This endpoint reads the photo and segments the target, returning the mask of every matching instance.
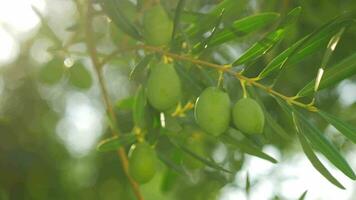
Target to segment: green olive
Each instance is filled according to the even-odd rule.
[[[197,100],[195,108],[195,118],[198,125],[204,130],[208,133],[214,136],[218,136],[224,132],[225,132],[229,125],[231,113],[230,108],[230,100],[228,94],[215,87],[209,87],[203,91],[203,92]]]
[[[138,183],[142,184],[146,183],[151,180],[154,176],[156,172],[156,164],[157,159],[156,154],[154,150],[148,143],[144,142],[136,145],[132,151],[130,156],[129,159],[129,170],[130,174]]]
[[[250,98],[243,98],[236,103],[233,108],[233,122],[236,127],[241,131],[250,134],[259,134],[263,132],[265,119],[264,120],[264,115],[262,110],[259,104],[254,100]]]
[[[179,101],[181,96],[181,85],[179,77],[172,64],[164,64],[160,63],[152,67],[147,83],[147,97],[150,104],[156,109],[160,111],[165,111],[176,105]]]
[[[168,44],[170,42],[173,29],[173,24],[163,7],[160,5],[156,5],[146,10],[144,14],[143,21],[144,33],[146,41],[148,44],[159,46]]]

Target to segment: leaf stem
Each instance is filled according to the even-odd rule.
[[[88,48],[89,54],[99,81],[99,84],[103,99],[108,112],[109,117],[111,121],[115,122],[117,121],[116,117],[111,101],[110,101],[105,82],[102,72],[102,63],[99,61],[94,40],[92,33],[93,33],[92,26],[92,19],[94,15],[94,12],[92,8],[91,3],[88,3],[86,26],[86,44]],[[129,175],[129,163],[127,155],[125,149],[122,147],[120,147],[117,152],[122,164],[123,170],[128,179],[131,186],[135,195],[138,200],[145,200],[140,192],[139,187],[135,180]],[[120,134],[119,130],[111,125],[111,129],[113,136],[119,136]]]

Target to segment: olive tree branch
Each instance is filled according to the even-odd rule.
[[[116,117],[111,101],[110,101],[105,82],[102,72],[102,65],[98,58],[95,44],[93,35],[92,24],[92,19],[94,15],[94,11],[93,11],[91,3],[88,3],[87,15],[86,20],[86,44],[88,48],[89,54],[99,81],[99,84],[103,99],[108,112],[109,117],[111,121],[115,122],[117,121]],[[135,195],[138,200],[145,200],[140,192],[139,187],[135,180],[130,176],[129,171],[129,163],[127,155],[125,150],[122,146],[117,152],[122,164],[123,170],[128,179],[131,186]],[[119,136],[120,134],[119,130],[111,125],[111,131],[114,136]]]
[[[243,75],[239,72],[236,72],[231,69],[231,65],[225,65],[217,64],[198,59],[193,58],[185,55],[175,54],[158,47],[146,45],[143,44],[128,48],[125,50],[130,50],[143,49],[149,51],[154,52],[173,58],[173,59],[185,61],[193,63],[199,66],[203,66],[212,68],[221,72],[230,74],[236,78],[243,81],[247,84],[254,86],[263,90],[267,93],[273,96],[278,97],[284,100],[289,104],[298,106],[312,112],[316,112],[318,110],[316,106],[312,103],[310,104],[306,104],[296,100],[297,98],[294,96],[287,96],[273,89],[272,87],[266,86],[258,82],[259,78],[250,78]],[[109,58],[115,57],[115,55],[123,51],[122,50],[113,52],[106,60],[107,62]]]

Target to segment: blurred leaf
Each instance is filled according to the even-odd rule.
[[[333,184],[338,187],[342,189],[345,189],[343,185],[335,178],[333,176],[321,162],[313,151],[312,148],[304,136],[300,131],[301,131],[301,128],[298,123],[297,119],[293,120],[295,121],[296,130],[300,143],[305,154],[313,166],[328,180]],[[305,196],[306,192],[304,195]]]
[[[260,158],[271,162],[272,163],[277,163],[278,161],[272,157],[265,153],[257,147],[246,140],[240,141],[226,134],[220,137],[223,142],[237,147],[238,148],[243,152]],[[236,131],[233,129],[229,129],[229,131],[233,130]]]
[[[137,90],[133,107],[133,117],[135,125],[135,126],[140,127],[145,127],[146,123],[145,122],[145,111],[147,102],[146,95],[144,89],[141,85]]]
[[[179,122],[177,118],[171,117],[170,115],[166,114],[165,115],[165,129],[170,130],[168,131],[176,132],[176,133],[182,130],[182,127]]]
[[[314,31],[310,34],[304,37],[288,48],[272,60],[266,67],[259,75],[261,79],[269,75],[273,72],[281,68],[287,64],[285,63],[293,64],[297,63],[307,57],[311,55],[321,49],[325,47],[330,38],[342,28],[351,24],[353,22],[350,20],[339,20],[339,18],[335,18]]]
[[[149,63],[152,59],[154,57],[153,54],[148,54],[150,55],[147,55],[143,58],[141,60],[138,64],[134,66],[134,67],[131,71],[129,77],[130,80],[134,80],[137,76],[138,78],[138,74],[143,72],[146,67],[147,67]]]
[[[122,99],[116,102],[115,107],[119,109],[130,110],[132,110],[135,102],[135,97],[131,96],[128,97],[123,99]]]
[[[212,28],[211,33],[206,39],[204,39],[194,46],[193,51],[193,53],[196,53],[201,51],[202,49],[207,48],[208,48],[209,41],[214,37],[218,29],[222,19],[224,13],[224,9],[223,9],[220,14],[215,21],[214,25],[215,24]]]
[[[318,114],[327,121],[331,124],[346,137],[352,141],[352,142],[356,143],[356,128],[350,124],[347,123],[332,115],[325,112],[321,110],[318,110]]]
[[[288,14],[284,17],[282,22],[281,23],[280,27],[284,27],[294,24],[298,19],[301,13],[302,9],[302,7],[298,6],[300,7],[297,7],[288,12]]]
[[[302,122],[304,122],[302,124],[305,136],[306,136],[313,146],[315,148],[319,151],[335,166],[347,176],[353,180],[355,180],[356,179],[356,175],[354,173],[352,169],[344,158],[340,153],[324,136],[320,131],[319,129],[314,126],[306,116],[293,107],[291,106],[285,105],[285,103],[280,101],[278,101],[281,106],[290,113],[295,113],[297,118]]]
[[[46,84],[50,84],[51,85],[56,83],[60,81],[64,73],[65,67],[63,63],[63,60],[56,58],[54,58],[43,66],[40,70],[39,73],[39,80],[44,83]]]
[[[235,66],[247,63],[252,61],[262,56],[266,53],[278,42],[284,37],[285,31],[283,28],[281,28],[266,35],[266,36],[256,43],[251,47],[242,55],[235,61],[234,61],[232,65]]]
[[[320,68],[324,69],[329,60],[337,45],[340,40],[341,37],[345,30],[345,27],[343,27],[330,39],[324,54],[321,64]]]
[[[186,2],[186,0],[179,0],[179,3],[178,1],[174,16],[173,25],[174,23],[172,34],[172,41],[174,41],[176,35],[179,28],[181,17],[182,12],[184,8],[184,6]]]
[[[183,168],[180,164],[175,163],[174,161],[169,159],[164,153],[165,152],[159,151],[157,151],[157,155],[160,160],[166,165],[167,165],[168,168],[173,170],[178,173],[184,176],[186,176],[187,175]]]
[[[321,80],[319,85],[319,89],[322,89],[327,88],[339,82],[356,74],[356,53],[354,53],[337,64],[336,65],[325,70],[324,74]],[[314,80],[310,82],[305,86],[305,87],[298,92],[298,96],[306,96],[312,94],[314,90],[315,80]]]
[[[267,26],[271,24],[276,21],[279,17],[279,14],[271,12],[265,12],[267,13],[263,13],[251,16],[238,20],[235,21],[231,26],[223,28],[223,29],[216,34],[214,38],[212,38],[208,45],[213,46],[221,44],[233,39],[244,36],[252,32]]]
[[[245,191],[248,196],[250,193],[251,185],[248,171],[246,174],[245,187]]]
[[[72,66],[70,67],[68,71],[69,73],[69,83],[75,87],[82,89],[88,89],[91,87],[92,83],[92,78],[90,73],[86,68],[81,62],[77,62]]]
[[[233,173],[232,172],[220,166],[216,163],[214,161],[208,160],[195,153],[188,148],[183,145],[176,142],[171,139],[172,140],[170,140],[173,145],[180,149],[187,154],[201,162],[205,164],[205,165],[217,170],[222,171],[229,173]]]
[[[306,191],[308,190],[304,191],[300,197],[299,196],[298,200],[304,200],[306,196],[308,191]]]
[[[177,182],[178,174],[173,171],[174,170],[167,169],[165,173],[164,174],[161,185],[161,191],[163,192],[167,192],[171,190],[176,183]]]
[[[103,8],[106,13],[116,25],[117,27],[127,34],[136,39],[140,40],[141,36],[139,32],[136,28],[131,22],[129,17],[125,15],[125,10],[128,11],[128,9],[126,5],[125,8],[122,7],[125,7],[121,5],[122,2],[117,0],[100,0],[101,4]],[[127,3],[124,4],[127,5]]]
[[[97,151],[102,152],[113,151],[118,149],[123,146],[132,144],[133,143],[136,141],[136,138],[134,134],[122,134],[119,136],[115,136],[101,141],[97,146]]]

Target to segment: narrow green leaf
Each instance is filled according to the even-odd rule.
[[[280,15],[277,13],[269,12],[265,12],[267,13],[263,13],[246,17],[242,19],[238,20],[235,21],[231,26],[227,27],[224,28],[217,33],[216,34],[214,38],[212,38],[208,45],[211,46],[215,46],[226,42],[235,38],[244,36],[252,32],[267,26],[271,24],[276,21],[279,17]]]
[[[250,193],[251,185],[248,171],[246,174],[245,187],[245,191],[248,196]]]
[[[70,67],[68,71],[69,73],[69,83],[73,86],[80,89],[89,89],[92,85],[92,77],[88,69],[80,62],[76,62],[73,66]]]
[[[294,108],[289,106],[289,107],[303,123],[304,131],[305,136],[306,136],[313,146],[314,147],[319,151],[335,166],[347,176],[353,180],[355,180],[356,179],[356,175],[354,173],[352,169],[345,159],[335,147],[326,139],[321,131],[312,124],[310,123],[309,119],[300,112]]]
[[[326,46],[330,38],[338,32],[342,28],[351,24],[353,22],[350,20],[340,20],[339,18],[335,18],[314,31],[310,34],[304,37],[295,43],[273,59],[259,75],[261,79],[269,75],[273,72],[281,68],[287,64],[285,63],[291,64],[295,64]]]
[[[172,140],[170,140],[173,145],[180,149],[187,154],[201,162],[210,167],[217,170],[222,171],[229,173],[233,173],[232,172],[220,166],[216,163],[210,160],[208,160],[195,153],[188,148],[187,148],[183,145],[176,142],[171,139]]]
[[[327,121],[331,124],[346,137],[352,141],[352,142],[356,143],[356,127],[352,126],[352,125],[345,122],[341,120],[335,116],[325,112],[321,110],[318,110],[318,114]]]
[[[130,1],[125,1],[125,9],[127,9],[127,10],[123,10],[122,1],[112,0],[100,0],[101,4],[102,5],[105,12],[116,25],[117,27],[127,34],[136,39],[140,40],[141,36],[139,32],[136,28],[132,23],[130,17],[125,14],[125,12],[130,12],[128,9],[133,10],[133,11],[137,9],[133,6],[133,8],[131,9],[127,6],[130,2],[132,4]]]
[[[134,134],[123,134],[119,136],[115,136],[101,141],[97,146],[97,151],[102,152],[112,151],[116,150],[121,147],[127,145],[134,143],[136,140],[136,138]]]
[[[135,97],[131,96],[128,97],[123,99],[122,99],[116,102],[115,107],[118,109],[132,110],[134,105],[135,99]]]
[[[222,10],[220,14],[216,20],[215,19],[215,24],[212,29],[211,33],[207,38],[195,45],[193,49],[193,53],[195,53],[199,52],[203,49],[208,48],[209,41],[214,37],[222,20],[223,15],[225,10]]]
[[[272,157],[265,153],[257,147],[251,143],[246,140],[240,141],[228,135],[223,135],[222,137],[221,135],[221,140],[225,143],[235,146],[245,153],[255,156],[260,158],[271,162],[272,163],[277,163],[278,161]]]
[[[175,36],[179,28],[180,21],[183,9],[184,9],[184,7],[186,0],[179,0],[178,5],[177,3],[177,7],[175,11],[174,18],[174,22],[173,20],[174,24],[172,34],[172,42],[175,38]]]
[[[302,7],[298,6],[300,7],[297,7],[288,12],[288,14],[286,15],[281,23],[281,28],[282,26],[285,27],[295,23],[298,19],[301,13],[302,9]]]
[[[267,36],[266,36],[256,43],[251,47],[239,58],[231,65],[235,66],[247,63],[252,61],[262,56],[283,38],[285,34],[285,30],[286,29],[282,28],[267,34]]]
[[[143,58],[141,60],[131,71],[129,77],[130,81],[131,80],[135,79],[138,75],[140,73],[147,67],[149,63],[152,59],[154,57],[153,54],[148,54],[150,55],[147,55]]]
[[[326,69],[322,78],[319,85],[319,90],[330,87],[330,86],[334,85],[339,82],[356,74],[356,53],[354,53],[340,62],[334,66]],[[298,96],[306,96],[312,94],[314,90],[315,80],[314,80],[310,82],[305,86],[305,87],[298,92]]]
[[[159,159],[171,169],[172,169],[178,173],[185,176],[187,175],[184,170],[182,166],[177,164],[173,161],[168,158],[162,151],[157,151],[157,155]]]
[[[306,191],[308,190],[304,191],[298,199],[299,200],[304,200],[306,196],[308,191]]]
[[[141,85],[137,90],[134,103],[133,110],[133,116],[134,122],[137,127],[143,127],[146,125],[145,120],[145,111],[147,102],[146,95],[144,89]]]
[[[305,154],[311,163],[314,167],[314,168],[318,170],[320,174],[321,174],[328,180],[333,184],[338,187],[342,189],[345,189],[345,187],[335,178],[333,176],[321,162],[313,151],[311,146],[310,145],[307,140],[301,132],[301,128],[298,123],[297,119],[293,120],[295,121],[296,130],[300,143]]]

